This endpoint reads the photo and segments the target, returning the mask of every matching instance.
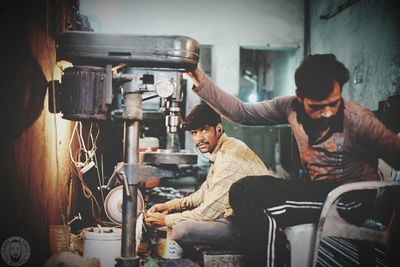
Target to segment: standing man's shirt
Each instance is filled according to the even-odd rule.
[[[246,176],[269,175],[268,169],[259,157],[243,142],[237,139],[228,136],[224,133],[218,141],[217,145],[209,158],[211,165],[206,180],[196,192],[186,197],[169,201],[164,203],[170,207],[173,212],[178,211],[178,213],[170,213],[165,218],[166,225],[171,228],[176,222],[184,220],[189,220],[208,221],[223,217],[229,216],[232,212],[229,205],[228,194],[231,184]]]
[[[309,138],[304,129],[299,108],[296,108],[297,100],[295,96],[278,97],[254,104],[242,102],[237,98],[225,92],[213,83],[211,79],[205,77],[194,91],[211,106],[228,119],[237,123],[248,125],[267,125],[290,124],[298,145],[302,162],[311,180],[326,180],[330,179],[345,182],[367,180],[380,180],[377,170],[378,158],[382,159],[395,169],[400,169],[400,138],[382,124],[370,110],[352,101],[343,100],[341,114],[343,120],[325,136],[314,141]]]

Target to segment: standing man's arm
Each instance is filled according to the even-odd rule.
[[[205,77],[206,75],[200,68],[196,68],[194,71],[186,73],[188,74],[188,75],[191,79],[192,80],[195,87],[198,87],[201,82]]]
[[[292,97],[286,97],[255,103],[247,103],[219,88],[201,69],[197,68],[193,72],[189,72],[188,75],[192,80],[195,87],[193,91],[206,102],[215,110],[227,119],[239,124],[248,125],[274,125],[287,123],[287,116],[291,103]]]

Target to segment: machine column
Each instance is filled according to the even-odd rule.
[[[117,262],[116,266],[121,267],[137,267],[139,263],[136,253],[136,231],[137,209],[137,184],[133,182],[135,178],[132,173],[125,173],[126,177],[124,184],[124,189],[122,209],[122,226],[121,249],[121,257],[117,258]],[[142,101],[140,93],[129,93],[124,96],[125,103],[124,114],[130,120],[126,120],[125,125],[124,156],[124,162],[129,165],[134,165],[138,163],[139,143],[139,136],[140,122],[142,119]]]

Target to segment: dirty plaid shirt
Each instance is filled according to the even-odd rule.
[[[224,133],[220,138],[214,150],[209,157],[210,163],[210,168],[206,180],[196,192],[184,198],[176,199],[166,202],[170,211],[179,213],[171,213],[166,216],[165,220],[167,227],[172,227],[176,222],[184,220],[190,220],[207,221],[230,216],[232,211],[229,205],[228,195],[231,184],[240,179],[246,176],[265,175],[269,174],[268,169],[259,157],[243,142],[235,138],[229,137]]]

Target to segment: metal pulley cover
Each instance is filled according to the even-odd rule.
[[[122,217],[123,191],[123,186],[118,186],[110,191],[106,197],[104,206],[106,215],[110,220],[116,224],[121,225],[122,223]],[[140,191],[138,189],[137,194],[137,216],[141,215],[140,214],[144,209],[145,205],[143,197]]]

